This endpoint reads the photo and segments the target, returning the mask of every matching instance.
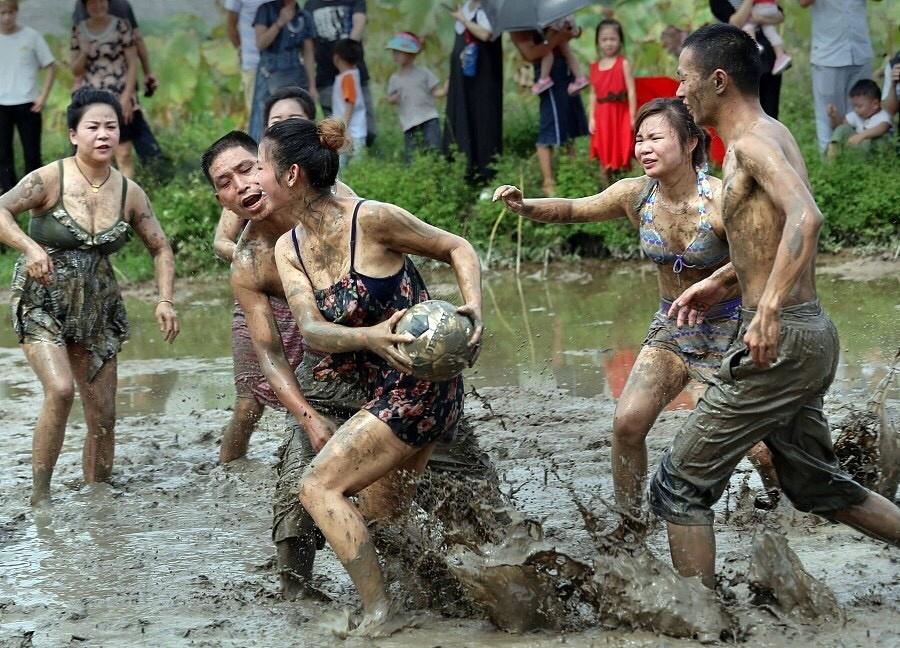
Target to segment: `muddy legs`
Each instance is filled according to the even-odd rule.
[[[263,406],[254,398],[238,397],[235,401],[234,409],[231,419],[224,429],[220,449],[220,462],[224,464],[245,456],[248,450],[251,435],[263,412]]]
[[[669,544],[673,565],[677,573],[685,577],[699,576],[704,585],[712,590],[715,586],[715,557],[716,549],[715,538],[712,526],[703,525],[693,526],[683,526],[669,522],[667,525]]]
[[[361,411],[349,419],[318,454],[301,479],[299,494],[301,503],[312,517],[352,579],[359,592],[363,605],[364,618],[359,629],[362,633],[383,623],[388,618],[390,606],[381,570],[364,517],[348,498],[395,470],[409,464],[424,465],[433,446],[417,449],[401,442],[385,424],[367,412]]]
[[[631,513],[639,512],[643,488],[646,480],[647,462],[646,437],[660,412],[681,390],[688,381],[687,371],[682,360],[672,352],[660,348],[644,347],[638,356],[616,408],[613,426],[612,459],[612,470],[616,501],[620,508]]]
[[[276,543],[277,557],[277,566],[280,580],[282,595],[285,600],[293,600],[306,594],[308,591],[316,549],[314,538],[310,537],[292,537]]]
[[[32,453],[33,487],[31,502],[34,506],[49,498],[51,477],[63,444],[66,424],[74,398],[75,390],[71,367],[64,347],[48,344],[23,344],[23,349],[27,359],[42,384],[44,394],[44,398],[33,436]]]
[[[900,547],[900,509],[887,499],[876,493],[870,492],[866,498],[860,503],[842,510],[835,513],[835,519],[854,528],[871,537],[885,542],[896,547]]]

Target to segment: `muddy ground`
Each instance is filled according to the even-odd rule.
[[[36,403],[37,383],[16,349],[3,349],[0,360],[21,386],[23,396],[0,413],[3,451],[0,457],[0,646],[328,646],[342,643],[328,628],[357,602],[347,577],[327,548],[319,554],[315,572],[319,586],[334,598],[334,603],[283,602],[279,597],[269,532],[274,455],[280,436],[281,416],[269,412],[253,439],[249,458],[225,467],[216,465],[217,438],[228,411],[195,411],[185,415],[129,417],[119,422],[116,468],[112,484],[87,487],[81,483],[80,454],[83,426],[71,424],[54,483],[54,504],[39,513],[29,508],[31,409]],[[599,499],[612,500],[609,462],[612,401],[607,397],[579,398],[556,392],[497,388],[480,390],[494,412],[491,416],[481,400],[470,396],[466,407],[519,510],[543,521],[548,540],[572,556],[590,561],[596,554],[568,490],[548,469],[555,464],[559,477],[571,484],[611,526],[616,520]],[[742,480],[758,485],[744,463],[717,511],[720,569],[745,574],[753,535],[764,526],[782,531],[811,574],[831,587],[844,611],[846,620],[802,622],[769,608],[736,607],[746,646],[900,646],[900,552],[863,538],[859,533],[783,508],[763,515],[736,508]],[[697,643],[623,629],[593,629],[567,634],[546,631],[519,636],[501,632],[484,619],[446,618],[426,613],[418,627],[373,644],[381,646],[684,646]],[[683,423],[686,412],[666,412],[648,439],[653,463]],[[648,540],[653,553],[668,561],[664,530],[656,524]],[[193,359],[179,369],[199,371]],[[373,645],[352,638],[342,645]],[[833,399],[827,404],[832,413],[842,405]]]

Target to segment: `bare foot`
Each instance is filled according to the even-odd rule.
[[[371,638],[386,638],[406,628],[418,627],[422,618],[412,613],[396,610],[392,610],[390,605],[380,605],[372,612],[365,615],[359,625],[348,633],[348,636]]]
[[[32,495],[30,501],[31,507],[37,507],[50,504],[50,496],[49,487],[45,488],[41,488],[36,486],[33,489]]]

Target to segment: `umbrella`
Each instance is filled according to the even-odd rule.
[[[537,29],[542,30],[555,21],[565,17],[579,9],[594,3],[597,0],[483,0],[482,4],[490,20],[494,32],[513,31]]]

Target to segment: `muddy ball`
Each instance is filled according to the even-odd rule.
[[[474,330],[474,323],[469,317],[456,313],[457,307],[448,302],[440,300],[428,300],[410,307],[399,321],[395,329],[396,333],[408,333],[414,336],[414,340],[401,346],[402,350],[409,356],[412,362],[412,375],[430,381],[446,381],[458,375],[468,366],[471,354],[467,343]]]

